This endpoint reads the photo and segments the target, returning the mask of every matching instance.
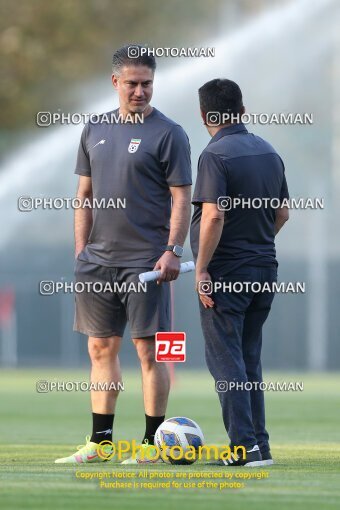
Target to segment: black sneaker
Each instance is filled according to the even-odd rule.
[[[274,462],[271,455],[270,450],[264,450],[266,451],[261,450],[261,454],[263,463],[263,465],[267,466],[275,464],[274,463]]]
[[[239,466],[250,467],[260,467],[265,465],[262,459],[261,453],[257,444],[252,448],[246,451],[246,455],[244,459],[242,454],[241,456],[231,453],[230,458],[221,459],[213,464],[221,466],[226,466],[235,467]]]

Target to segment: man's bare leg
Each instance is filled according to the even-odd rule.
[[[54,463],[71,464],[101,462],[105,459],[99,455],[98,444],[104,441],[112,441],[112,430],[115,408],[119,390],[101,391],[91,390],[92,412],[93,426],[91,438],[89,442],[73,454],[67,457],[56,459]],[[121,381],[121,375],[118,354],[122,337],[113,336],[106,338],[89,337],[88,342],[88,349],[92,365],[91,374],[91,383],[105,383],[109,384],[114,382],[117,389],[117,383]]]
[[[167,405],[170,387],[170,381],[168,369],[166,363],[158,363],[155,359],[155,341],[153,336],[148,338],[133,339],[141,365],[142,375],[142,381],[144,404],[146,419],[146,429],[143,441],[147,439],[149,443],[153,443],[155,433],[159,425],[164,421]]]
[[[105,338],[89,337],[88,342],[88,350],[92,365],[91,370],[91,383],[105,383],[109,385],[113,381],[117,387],[118,382],[121,382],[121,372],[118,354],[120,349],[121,341],[121,337],[115,336]],[[113,389],[108,391],[96,390],[91,390],[91,398],[93,418],[93,428],[91,441],[98,443],[104,440],[112,441],[112,428],[117,398],[119,393],[119,389]]]

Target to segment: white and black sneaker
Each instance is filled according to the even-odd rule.
[[[258,445],[256,445],[247,451],[244,459],[242,454],[241,456],[237,454],[231,453],[230,458],[223,458],[216,462],[215,465],[235,467],[241,466],[248,467],[261,467],[265,465],[262,459],[261,453]]]
[[[263,465],[267,466],[275,464],[272,458],[270,450],[264,450],[266,451],[261,450],[260,449],[263,463]]]

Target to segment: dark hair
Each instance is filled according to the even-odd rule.
[[[243,106],[242,94],[239,86],[233,81],[226,79],[213,79],[198,89],[201,110],[205,113],[212,112],[239,114],[241,113],[241,109]]]
[[[154,56],[149,54],[144,51],[148,48],[142,45],[136,44],[129,44],[122,47],[115,51],[113,55],[112,64],[112,71],[114,75],[119,75],[123,66],[139,66],[143,65],[148,67],[154,72],[156,68],[156,61]],[[143,49],[143,52],[140,51]]]

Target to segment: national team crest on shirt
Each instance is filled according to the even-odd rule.
[[[128,152],[131,153],[135,153],[138,149],[139,146],[141,142],[141,139],[131,139],[128,149]]]

